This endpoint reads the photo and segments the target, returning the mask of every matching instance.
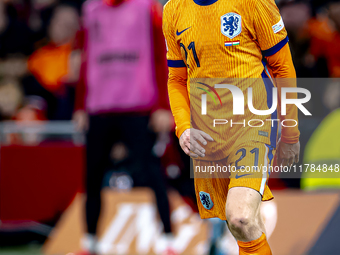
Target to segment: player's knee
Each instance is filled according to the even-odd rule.
[[[239,236],[246,237],[251,231],[252,233],[252,229],[256,228],[256,223],[255,218],[248,215],[243,215],[229,214],[228,216],[227,214],[228,225],[231,232],[235,235],[235,234]]]
[[[249,226],[250,222],[250,221],[249,217],[230,217],[230,219],[228,221],[229,228],[230,228],[238,232],[242,232]]]

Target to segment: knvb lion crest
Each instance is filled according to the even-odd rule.
[[[222,16],[221,17],[221,30],[222,34],[226,36],[231,39],[232,39],[240,34],[242,29],[241,26],[241,16],[238,14],[230,12]]]
[[[213,207],[214,203],[212,201],[209,193],[204,192],[200,191],[202,192],[199,192],[200,200],[202,204],[205,209],[209,210]]]

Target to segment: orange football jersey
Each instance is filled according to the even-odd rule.
[[[285,29],[278,9],[273,0],[213,0],[209,1],[197,0],[171,0],[164,6],[163,19],[163,29],[168,48],[167,56],[169,67],[175,67],[188,66],[188,78],[202,77],[209,78],[213,77],[254,78],[260,78],[264,69],[261,61],[263,56],[272,55],[282,48],[288,41],[287,33]]]
[[[273,0],[171,0],[164,6],[163,19],[163,30],[167,44],[167,56],[169,68],[187,68],[187,90],[190,101],[191,116],[198,121],[191,122],[192,126],[208,133],[216,140],[221,142],[219,147],[210,148],[213,153],[218,151],[222,153],[218,158],[224,157],[226,151],[222,147],[230,147],[226,142],[232,142],[239,138],[259,141],[276,146],[277,134],[279,123],[264,120],[269,119],[279,119],[279,114],[276,110],[272,115],[255,116],[246,106],[244,116],[235,116],[232,111],[233,101],[230,91],[219,89],[215,89],[223,105],[223,109],[208,97],[208,108],[214,112],[214,116],[197,116],[201,113],[200,97],[204,89],[213,94],[213,84],[209,84],[209,79],[214,82],[218,81],[222,83],[225,78],[233,80],[246,96],[248,87],[253,87],[253,106],[259,110],[265,110],[271,107],[272,101],[272,89],[276,86],[270,76],[270,71],[262,60],[264,56],[272,56],[282,49],[288,42],[288,36],[278,9]],[[260,128],[255,128],[236,126],[227,129],[222,126],[212,128],[212,122],[214,118],[232,119],[235,123],[254,119],[263,120],[265,124]],[[177,128],[186,120],[190,121],[189,110],[182,110],[188,108],[188,101],[182,101],[183,109],[176,109],[172,106]],[[177,99],[172,97],[169,89],[170,102]],[[202,87],[202,78],[207,81]],[[252,122],[253,126],[259,123]],[[177,114],[176,110],[183,113]]]

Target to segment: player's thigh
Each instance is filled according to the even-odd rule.
[[[256,173],[266,171],[268,172],[269,167],[272,163],[275,153],[275,149],[271,146],[261,142],[253,141],[248,142],[239,144],[233,150],[230,154],[228,158],[228,162],[231,166],[233,171],[232,172],[235,176],[236,173],[243,174],[249,174],[243,176],[248,178],[257,176]]]
[[[272,198],[271,192],[267,186],[267,181],[269,177],[270,169],[275,153],[275,149],[269,145],[259,142],[253,141],[249,141],[249,142],[241,144],[235,147],[233,151],[230,155],[228,160],[231,167],[231,171],[229,189],[236,187],[241,187],[250,188],[258,192],[264,200],[268,200]]]

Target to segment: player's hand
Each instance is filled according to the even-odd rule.
[[[205,155],[205,149],[201,146],[207,144],[207,141],[214,141],[212,137],[204,132],[197,129],[191,128],[190,129],[186,129],[182,134],[179,139],[180,145],[184,152],[191,157],[195,158],[200,157],[204,157]]]
[[[280,165],[285,166],[291,166],[295,163],[298,163],[299,161],[300,146],[300,142],[298,142],[294,144],[288,144],[281,141],[281,138],[278,142],[277,151],[277,163],[280,167]]]
[[[79,132],[83,132],[88,130],[89,123],[88,118],[88,117],[87,113],[83,110],[79,110],[75,112],[74,112],[72,120],[74,121],[76,129]]]

